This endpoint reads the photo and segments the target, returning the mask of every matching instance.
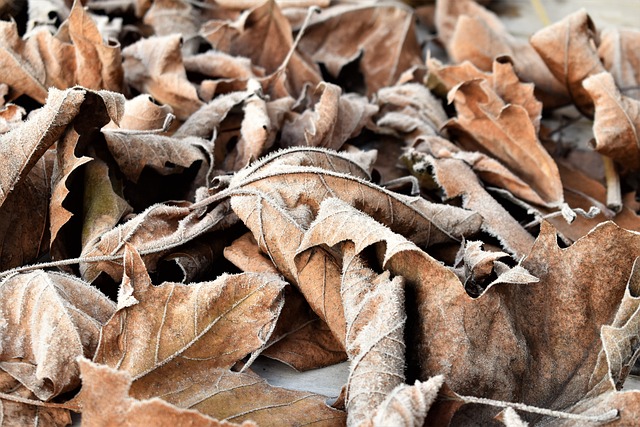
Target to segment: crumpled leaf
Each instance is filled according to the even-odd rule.
[[[204,104],[198,97],[195,87],[187,78],[180,48],[182,42],[180,35],[169,35],[162,37],[148,37],[128,46],[122,50],[123,64],[126,82],[138,91],[149,94],[159,102],[170,105],[178,119],[185,120]]]
[[[625,96],[640,100],[640,63],[640,54],[638,48],[640,41],[640,32],[633,29],[626,29],[606,28],[600,34],[600,43],[598,47],[598,55],[607,71],[611,73],[615,80],[617,86]]]
[[[414,67],[423,66],[419,45],[415,36],[414,17],[410,10],[397,4],[388,4],[365,3],[361,4],[339,4],[324,10],[321,14],[313,19],[300,42],[299,49],[312,58],[315,62],[323,64],[335,79],[346,65],[359,60],[358,70],[363,75],[367,96],[372,95],[383,87],[395,84],[404,72]]]
[[[566,89],[559,78],[551,73],[538,53],[533,48],[529,42],[516,39],[508,33],[505,27],[496,15],[472,0],[441,0],[436,3],[435,21],[438,32],[438,36],[444,43],[451,58],[457,63],[469,61],[481,70],[490,71],[496,58],[507,55],[513,59],[515,72],[522,81],[534,83],[537,97],[542,101],[545,106],[551,108],[567,104],[570,100]]]
[[[456,85],[448,94],[449,102],[454,103],[458,116],[450,120],[446,126],[450,129],[461,130],[470,135],[472,140],[461,141],[466,148],[475,149],[488,153],[499,160],[532,188],[547,205],[558,206],[563,203],[562,185],[556,164],[538,140],[536,128],[526,108],[501,98],[486,80],[470,80]]]
[[[47,151],[38,161],[24,178],[14,188],[0,208],[0,237],[2,243],[0,247],[0,270],[5,270],[34,262],[40,256],[47,252],[49,247],[48,212],[53,161],[56,154],[52,151]]]
[[[175,138],[182,138],[188,136],[194,136],[202,138],[209,138],[216,136],[218,127],[225,118],[232,108],[241,103],[251,95],[243,91],[241,92],[234,92],[214,98],[213,100],[203,106],[192,114],[173,135]]]
[[[89,114],[88,110],[90,105],[98,98],[104,100],[108,115],[118,121],[121,114],[120,104],[122,96],[108,92],[93,92],[76,88],[63,91],[51,89],[47,102],[44,107],[35,112],[25,123],[12,131],[0,136],[0,154],[6,161],[0,171],[0,204],[2,204],[16,183],[26,175],[44,153],[57,139],[61,137],[67,128],[84,109],[84,114]]]
[[[347,358],[342,344],[335,339],[329,328],[310,308],[306,301],[298,291],[288,287],[285,291],[285,302],[275,328],[261,355],[280,361],[300,371],[310,370],[332,365],[343,361]],[[225,257],[231,261],[243,271],[250,272],[279,274],[278,270],[261,250],[250,232],[239,238],[224,250]]]
[[[172,113],[172,108],[168,105],[160,105],[149,95],[142,94],[130,99],[126,100],[124,104],[124,111],[118,126],[114,123],[109,123],[102,128],[106,130],[118,129],[122,132],[131,131],[152,131],[167,130],[175,117]]]
[[[245,273],[237,275],[221,275],[214,281],[185,285],[166,282],[158,286],[153,286],[140,256],[131,245],[126,245],[124,256],[125,274],[119,291],[117,311],[103,328],[94,361],[130,372],[134,382],[143,383],[137,387],[147,387],[175,370],[204,370],[212,368],[230,368],[233,364],[265,343],[272,331],[282,306],[282,291],[286,283],[274,275]],[[236,328],[241,328],[243,334],[235,333]]]
[[[26,111],[21,107],[15,104],[10,103],[5,105],[0,108],[0,135],[8,132],[14,128],[19,126],[22,122],[23,117],[26,115]]]
[[[17,379],[40,399],[46,401],[64,392],[72,390],[79,384],[78,369],[75,359],[79,356],[92,357],[97,346],[101,327],[114,312],[114,304],[96,289],[75,277],[60,273],[38,270],[34,272],[10,275],[0,284],[0,316],[2,323],[2,330],[0,346],[0,369]]]
[[[344,318],[338,288],[325,288],[326,284],[340,277],[339,267],[331,254],[321,248],[294,260],[300,240],[319,209],[320,202],[328,197],[337,197],[369,214],[403,234],[411,235],[414,240],[424,246],[458,239],[463,235],[476,232],[481,224],[477,215],[454,207],[432,204],[419,197],[410,197],[388,191],[369,182],[348,173],[357,168],[345,155],[328,151],[311,151],[307,154],[300,150],[292,153],[285,152],[267,158],[236,174],[230,182],[231,204],[234,211],[252,232],[262,251],[268,254],[281,273],[292,283],[297,285],[313,309],[330,326],[337,339],[344,342]],[[292,164],[283,164],[287,159],[297,161]],[[309,163],[314,166],[296,166]]]
[[[199,23],[198,20],[198,11],[194,9],[192,5],[186,2],[179,0],[157,0],[152,2],[151,6],[144,16],[143,22],[152,27],[156,36],[165,36],[173,34],[180,34],[184,41],[185,45],[182,50],[186,54],[193,53],[197,48],[197,44],[192,43],[198,32]]]
[[[228,209],[228,204],[220,204],[202,216],[191,210],[188,203],[180,204],[156,204],[122,224],[103,234],[93,245],[89,245],[83,248],[82,257],[87,258],[106,256],[114,256],[113,261],[85,262],[80,263],[80,273],[85,280],[94,281],[102,271],[117,281],[122,280],[123,268],[122,263],[119,259],[122,255],[126,243],[133,245],[144,257],[147,267],[153,272],[159,259],[167,255],[170,250],[179,247],[204,233],[224,224]],[[233,217],[225,221],[234,222]]]
[[[124,371],[120,371],[107,366],[94,363],[86,359],[81,359],[79,363],[81,371],[83,386],[79,396],[75,398],[80,402],[82,410],[82,422],[89,425],[150,426],[167,427],[186,424],[210,427],[255,427],[255,423],[248,421],[241,424],[215,420],[194,410],[179,408],[157,397],[144,400],[138,400],[129,396],[129,390],[132,382],[131,375]]]
[[[542,58],[555,77],[564,84],[570,95],[573,103],[584,114],[589,117],[593,117],[593,101],[582,85],[583,80],[592,75],[605,71],[604,67],[598,56],[596,48],[597,38],[595,26],[586,11],[582,9],[568,16],[556,23],[540,30],[533,35],[530,40],[531,44]]]
[[[584,88],[594,101],[595,110],[593,130],[595,138],[595,150],[610,157],[627,170],[640,170],[640,101],[623,95],[618,90],[611,74],[604,72],[592,76],[584,80],[583,84]]]
[[[330,83],[322,82],[314,89],[313,97],[316,102],[312,109],[308,109],[299,115],[293,115],[292,119],[285,121],[282,131],[281,144],[285,147],[300,145],[325,148],[339,150],[347,139],[357,136],[373,115],[377,112],[377,108],[369,103],[365,98],[354,95],[342,95],[342,90],[337,86]]]
[[[421,180],[432,181],[435,177],[435,184],[443,189],[445,200],[458,197],[462,197],[462,205],[479,213],[483,219],[482,227],[484,231],[498,238],[502,246],[517,257],[521,257],[527,254],[534,242],[533,236],[524,229],[483,187],[471,167],[464,159],[448,156],[446,151],[439,149],[439,139],[428,139],[426,144],[408,151],[403,158],[408,165],[412,174],[416,175]],[[442,153],[442,157],[438,158],[433,155],[433,153]]]
[[[280,8],[274,0],[268,0],[240,16],[238,20],[234,22],[214,20],[202,25],[201,34],[217,49],[232,55],[251,58],[253,64],[264,68],[267,74],[275,73],[283,63],[293,45],[292,29],[288,21],[282,14]],[[321,78],[318,68],[306,60],[298,51],[294,51],[286,66],[287,79],[285,85],[293,96],[300,94],[307,83],[314,86],[320,82]]]

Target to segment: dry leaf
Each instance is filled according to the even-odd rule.
[[[300,115],[293,116],[293,120],[288,120],[284,123],[280,144],[285,147],[300,145],[329,148],[335,150],[340,149],[347,139],[357,136],[373,115],[377,112],[377,108],[369,103],[365,98],[354,95],[342,95],[342,90],[338,86],[322,81],[316,88],[313,96],[315,103],[312,109],[307,109]]]
[[[582,85],[583,80],[592,75],[597,74],[605,70],[597,54],[597,48],[596,29],[591,19],[584,9],[582,9],[566,17],[562,20],[539,31],[531,37],[531,44],[542,58],[555,77],[564,84],[571,97],[572,101],[581,112],[589,117],[593,116],[593,101]]]
[[[241,103],[251,95],[244,91],[242,92],[234,92],[221,96],[215,98],[207,104],[204,105],[190,116],[174,134],[173,137],[182,138],[188,136],[194,136],[202,138],[216,137],[218,128],[232,108]]]
[[[34,272],[7,276],[0,285],[0,315],[3,331],[1,341],[0,369],[10,374],[35,394],[40,400],[48,400],[64,392],[72,390],[79,384],[78,369],[75,359],[79,356],[92,357],[97,346],[101,327],[114,312],[114,304],[96,289],[73,276],[39,270]]]
[[[118,296],[118,310],[103,328],[94,361],[129,372],[139,388],[147,387],[175,370],[204,370],[210,368],[230,368],[233,364],[265,343],[272,331],[282,306],[282,290],[286,284],[275,275],[259,274],[222,275],[212,282],[204,282],[185,285],[167,282],[159,286],[152,285],[143,261],[132,246],[126,245],[124,256],[125,272]],[[240,328],[244,334],[235,333],[236,328]]]
[[[640,90],[638,87],[640,84],[640,56],[638,48],[638,43],[640,43],[640,32],[632,29],[623,29],[607,28],[602,31],[600,35],[600,43],[598,47],[598,54],[606,70],[610,72],[614,78],[617,86],[625,96],[640,100]]]
[[[182,43],[180,35],[170,35],[162,37],[152,37],[138,41],[122,50],[123,64],[126,82],[138,91],[150,94],[155,99],[160,102],[171,106],[177,118],[184,121],[204,104],[198,97],[195,87],[187,78],[186,72],[182,60],[180,47]]]
[[[124,104],[124,112],[117,127],[114,123],[110,123],[102,128],[105,129],[119,129],[122,131],[128,130],[139,131],[150,131],[167,130],[169,126],[175,117],[172,113],[172,108],[168,105],[160,105],[149,95],[142,94],[130,99],[126,100]]]
[[[216,49],[235,56],[249,57],[253,64],[264,68],[267,74],[275,73],[283,63],[293,45],[292,29],[289,23],[274,0],[268,0],[244,14],[236,22],[220,21],[211,21],[202,26],[201,33]],[[316,85],[322,79],[316,65],[310,63],[298,52],[294,51],[286,67],[286,85],[293,96],[300,94],[306,84]]]
[[[536,94],[546,107],[552,108],[566,104],[570,101],[567,90],[560,81],[564,81],[551,73],[540,56],[528,42],[519,40],[511,36],[495,14],[471,0],[441,0],[436,3],[436,16],[435,20],[438,31],[438,36],[444,43],[453,61],[458,63],[469,61],[481,70],[488,71],[492,69],[495,59],[506,55],[513,59],[515,71],[520,79],[525,82],[531,82],[535,84]]]
[[[403,73],[409,69],[423,65],[419,46],[415,36],[414,17],[410,10],[398,4],[339,4],[324,10],[315,18],[307,29],[300,43],[300,50],[311,57],[315,62],[323,64],[334,78],[338,77],[341,71],[348,64],[359,61],[358,71],[363,75],[367,95],[372,95],[381,88],[395,84]]]
[[[8,103],[10,104],[5,105],[0,108],[0,135],[8,132],[14,128],[19,126],[22,122],[23,117],[26,115],[26,111],[21,107],[15,104]]]
[[[471,141],[463,140],[465,147],[488,153],[499,160],[533,189],[548,206],[559,206],[563,203],[562,186],[556,164],[538,140],[536,127],[525,107],[511,103],[501,97],[486,80],[471,80],[456,85],[448,94],[449,101],[454,103],[458,116],[447,123],[449,129],[461,130],[471,136]]]
[[[192,5],[181,0],[157,0],[152,2],[151,6],[144,16],[143,22],[152,27],[156,36],[167,36],[173,34],[180,34],[185,44],[182,49],[184,54],[195,53],[198,46],[194,39],[197,35],[199,26],[198,11],[194,9]]]
[[[215,420],[194,410],[179,408],[156,397],[144,400],[138,400],[129,396],[129,391],[132,381],[131,376],[125,371],[119,371],[104,365],[97,364],[85,359],[80,359],[80,363],[83,387],[80,394],[76,399],[80,402],[82,410],[82,423],[91,426],[145,426],[172,427],[178,425],[190,425],[208,427],[253,427],[257,425],[252,422],[246,422],[239,424]]]
[[[629,97],[623,96],[617,88],[611,74],[604,72],[585,79],[583,83],[584,88],[592,99],[595,106],[593,130],[595,138],[595,150],[608,156],[621,165],[626,170],[640,170],[640,101]]]

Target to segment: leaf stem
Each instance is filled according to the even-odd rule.
[[[609,156],[601,155],[604,166],[607,199],[606,200],[606,204],[608,208],[612,209],[615,213],[619,213],[622,209],[623,205],[621,195],[620,178],[613,161]]]
[[[4,393],[0,392],[0,399],[28,405],[42,407],[60,409],[65,409],[73,411],[78,413],[82,411],[81,410],[80,406],[68,403],[59,403],[45,402]]]

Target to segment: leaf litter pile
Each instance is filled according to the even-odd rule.
[[[585,11],[578,11],[524,40],[512,37],[488,6],[465,0],[409,6],[403,3],[306,0],[137,0],[43,1],[0,2],[0,219],[0,400],[2,425],[68,425],[72,412],[81,413],[82,425],[193,426],[314,425],[322,426],[523,425],[639,425],[640,392],[621,390],[640,352],[640,240],[637,195],[640,176],[640,31],[598,30]],[[302,372],[349,360],[350,376],[338,398],[271,386],[250,368],[257,357],[275,358]],[[578,144],[566,142],[564,130],[588,122],[587,136]]]

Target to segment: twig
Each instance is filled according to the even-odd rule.
[[[613,161],[609,156],[601,155],[603,161],[604,167],[606,186],[606,195],[607,193],[606,203],[607,207],[617,213],[621,211],[623,206],[621,194],[620,178]]]
[[[63,403],[61,404],[57,403],[45,402],[37,400],[25,398],[13,395],[0,392],[0,400],[12,401],[13,402],[25,404],[33,406],[44,407],[48,408],[65,409],[70,410],[76,412],[81,412],[80,406],[67,403]]]

